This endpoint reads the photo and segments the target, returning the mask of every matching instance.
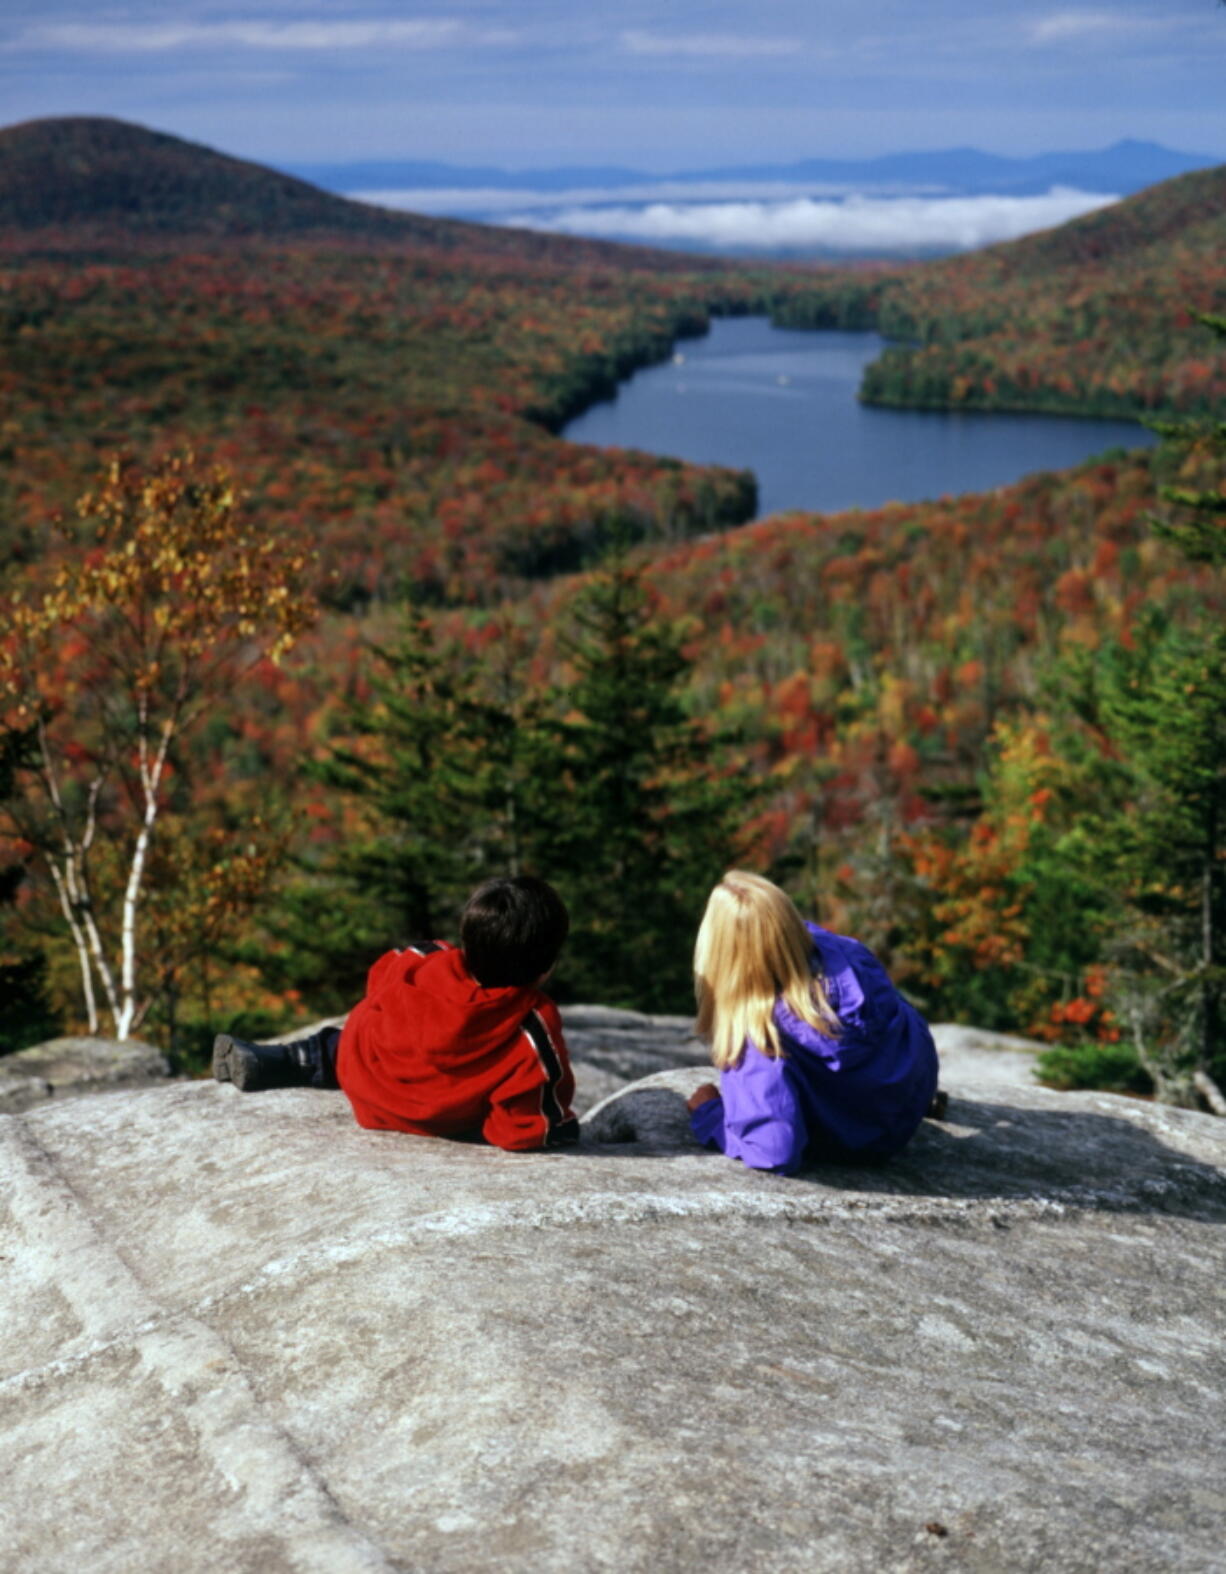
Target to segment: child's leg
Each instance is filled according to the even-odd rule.
[[[341,1034],[339,1028],[327,1027],[303,1039],[283,1044],[256,1044],[225,1034],[216,1035],[213,1048],[213,1074],[217,1081],[230,1081],[241,1090],[250,1091],[295,1085],[331,1089],[340,1087],[336,1075],[336,1053]]]
[[[938,1087],[933,1096],[926,1114],[928,1118],[943,1122],[946,1118],[948,1106],[948,1094]]]

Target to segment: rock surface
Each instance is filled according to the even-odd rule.
[[[0,1058],[0,1113],[16,1113],[52,1097],[114,1090],[163,1080],[171,1074],[168,1061],[156,1048],[134,1039],[121,1043],[110,1039],[90,1037],[62,1037]]]
[[[650,1015],[601,1006],[577,1004],[561,1009],[574,1063],[582,1069],[576,1102],[577,1114],[635,1080],[678,1065],[706,1065],[707,1049],[693,1035],[691,1017]],[[120,1043],[106,1038],[64,1037],[0,1058],[0,1113],[16,1113],[53,1096],[105,1091],[160,1082],[170,1075],[169,1061],[156,1048],[136,1040]],[[1028,1072],[1035,1054],[1047,1046],[1032,1041],[955,1025],[943,1025],[933,1029],[942,1058],[951,1058],[958,1067],[974,1065],[976,1076],[1007,1084],[1033,1080]],[[271,1042],[289,1041],[330,1025],[341,1026],[344,1016],[321,1019],[277,1036]]]
[[[980,1040],[946,1062],[950,1122],[927,1123],[901,1158],[877,1169],[815,1169],[794,1180],[755,1174],[690,1144],[681,1096],[708,1076],[703,1064],[656,1072],[593,1109],[579,1151],[532,1155],[357,1129],[341,1096],[294,1089],[249,1095],[205,1081],[43,1105],[0,1122],[0,1565],[14,1574],[424,1570],[877,1571],[1222,1570],[1226,1531],[1226,1326],[1226,1122],[1107,1095],[1061,1095],[1008,1083],[1000,1050]],[[628,1026],[590,1021],[597,1053],[629,1052]]]
[[[582,1114],[595,1104],[637,1079],[684,1064],[709,1066],[708,1048],[693,1036],[693,1017],[656,1016],[592,1005],[573,1005],[562,1007],[563,1026],[577,1075],[576,1113]]]
[[[579,1069],[576,1109],[580,1114],[631,1082],[677,1066],[694,1065],[709,1066],[708,1050],[693,1034],[693,1017],[651,1016],[593,1005],[575,1005],[562,1008],[564,1028],[574,1062]],[[1034,1058],[1049,1045],[1033,1040],[955,1024],[939,1024],[932,1028],[945,1075],[986,1087],[1034,1086]]]

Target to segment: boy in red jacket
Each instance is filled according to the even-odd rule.
[[[532,876],[489,880],[472,892],[460,919],[460,948],[439,941],[384,954],[369,971],[365,996],[349,1014],[343,1029],[325,1028],[307,1038],[283,1045],[252,1044],[221,1033],[214,1041],[213,1076],[246,1091],[294,1084],[344,1090],[360,1126],[439,1136],[479,1136],[503,1149],[530,1150],[578,1140],[578,1124],[569,1107],[575,1086],[556,1006],[540,989],[551,972],[570,925],[566,908],[552,886]]]

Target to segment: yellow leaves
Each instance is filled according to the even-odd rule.
[[[235,529],[236,488],[222,470],[197,467],[189,455],[180,454],[142,471],[120,455],[109,460],[95,488],[78,500],[79,535],[90,544],[12,597],[7,629],[16,643],[10,651],[0,645],[0,683],[12,697],[51,691],[73,695],[68,708],[81,727],[106,729],[109,708],[139,705],[150,719],[226,694],[248,664],[267,653],[279,660],[316,613],[304,580],[308,559],[301,549],[260,532]]]

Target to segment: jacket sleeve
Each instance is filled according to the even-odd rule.
[[[513,1151],[527,1151],[578,1142],[579,1124],[571,1109],[575,1083],[558,1015],[551,1003],[543,1004],[525,1017],[509,1074],[494,1092],[489,1113],[483,1125],[483,1135],[490,1144]]]
[[[739,1160],[750,1168],[793,1174],[800,1166],[808,1138],[806,1122],[784,1061],[769,1058],[749,1045],[740,1064],[721,1073],[721,1095],[691,1113],[691,1128],[698,1141]]]

